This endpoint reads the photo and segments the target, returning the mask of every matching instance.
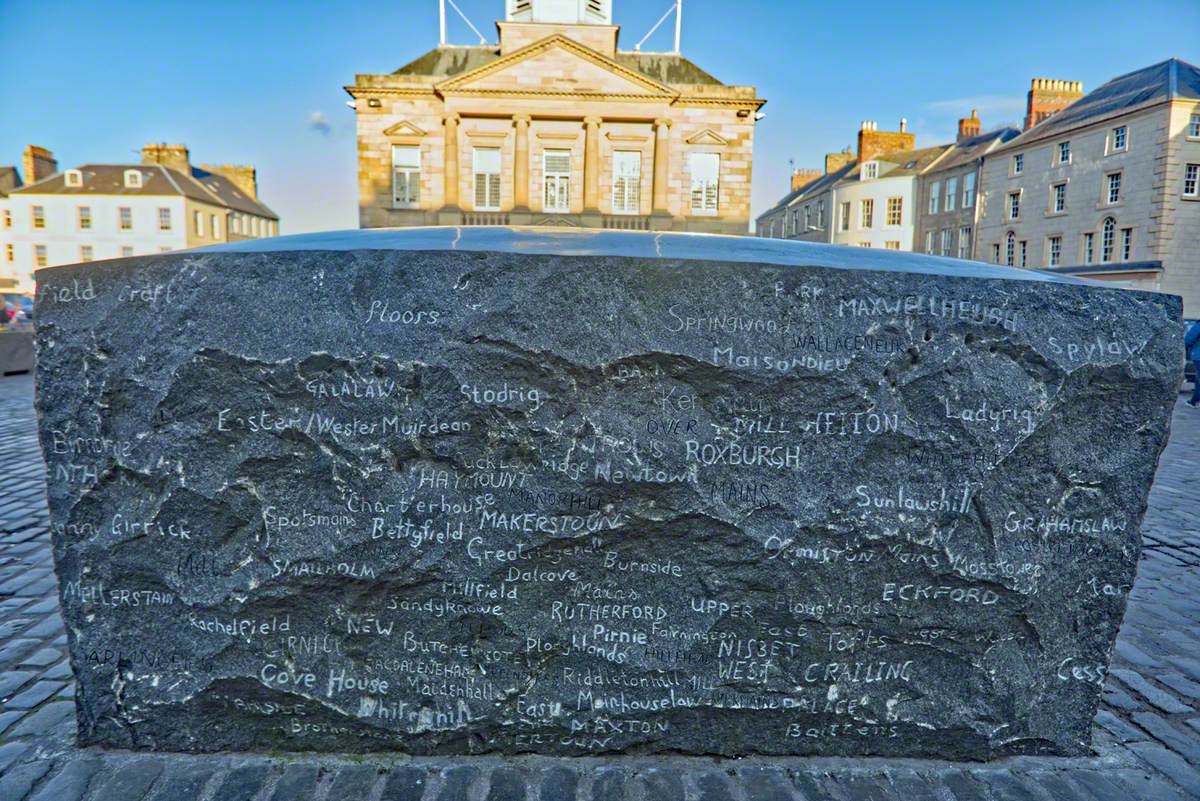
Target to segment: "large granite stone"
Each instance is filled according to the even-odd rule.
[[[1139,527],[1180,378],[1180,300],[987,265],[754,239],[631,234],[438,229],[273,239],[228,248],[41,270],[38,276],[38,399],[57,562],[84,742],[145,749],[595,753],[870,754],[982,759],[1013,753],[1083,754],[1139,555]]]

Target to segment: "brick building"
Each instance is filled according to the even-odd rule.
[[[1200,68],[1175,58],[1112,79],[1102,86],[988,154],[983,163],[976,257],[994,262],[1087,275],[1134,288],[1157,290],[1183,295],[1186,316],[1200,317],[1200,122]]]
[[[679,54],[621,51],[608,0],[509,0],[505,21],[497,22],[499,45],[439,46],[390,74],[359,74],[346,91],[354,98],[357,120],[360,226],[365,227],[426,225],[523,224],[746,233],[749,219],[753,136],[757,110],[765,103],[750,86],[727,86]]]

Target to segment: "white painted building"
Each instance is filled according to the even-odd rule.
[[[4,222],[3,267],[17,282],[17,292],[32,292],[35,287],[35,271],[43,267],[145,255],[278,234],[278,216],[259,201],[253,167],[225,165],[192,167],[183,145],[148,145],[143,151],[143,163],[122,165],[80,165],[9,192],[0,213]]]

